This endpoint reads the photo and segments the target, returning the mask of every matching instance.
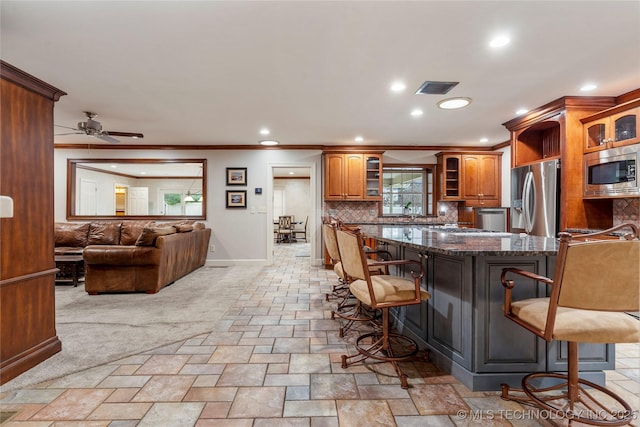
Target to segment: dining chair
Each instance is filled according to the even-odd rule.
[[[293,237],[297,239],[298,235],[302,235],[304,238],[305,242],[307,242],[307,229],[308,219],[309,217],[307,216],[304,222],[303,228],[294,228],[293,231]]]
[[[292,229],[292,221],[291,216],[285,216],[279,216],[278,229],[278,239],[280,243],[284,242],[291,243],[292,239],[293,230]]]
[[[419,304],[430,297],[429,293],[421,289],[420,285],[424,274],[423,266],[419,261],[409,260],[399,260],[368,262],[362,234],[357,230],[341,227],[336,233],[343,268],[346,274],[350,278],[349,289],[359,302],[374,310],[381,310],[382,316],[381,327],[359,335],[355,342],[357,354],[341,356],[341,366],[346,369],[350,365],[370,359],[391,363],[400,381],[402,389],[409,388],[407,375],[403,373],[399,363],[416,359],[419,349],[417,342],[409,337],[391,331],[390,308]],[[370,275],[370,267],[381,266],[386,268],[391,265],[409,267],[411,279],[389,275]]]
[[[640,311],[640,244],[637,227],[629,222],[598,233],[576,236],[564,232],[560,233],[560,242],[553,279],[514,268],[503,269],[501,280],[505,293],[504,315],[526,330],[548,341],[566,341],[568,349],[568,373],[534,372],[522,378],[522,389],[513,389],[507,384],[502,384],[502,398],[535,405],[552,414],[567,420],[570,426],[573,421],[591,425],[616,426],[628,424],[639,415],[627,402],[614,392],[596,383],[580,378],[578,353],[579,343],[628,343],[640,341],[640,320],[627,313]],[[549,297],[513,301],[514,288],[539,284],[546,284],[550,289]],[[605,238],[612,232],[628,228],[632,230],[622,238]]]

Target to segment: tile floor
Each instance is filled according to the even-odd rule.
[[[472,392],[450,376],[443,373],[426,361],[406,365],[412,387],[406,391],[400,388],[397,378],[380,368],[378,374],[362,366],[340,368],[340,355],[348,350],[352,334],[343,339],[338,336],[339,323],[329,318],[333,304],[324,301],[324,294],[337,279],[333,271],[310,266],[308,257],[300,256],[302,244],[276,245],[277,264],[262,269],[255,281],[237,301],[217,302],[229,305],[226,315],[206,334],[21,390],[5,392],[0,397],[2,426],[45,427],[74,427],[275,426],[466,426],[471,425],[520,426],[557,425],[554,421],[535,417],[533,409],[500,399],[497,392]],[[619,345],[617,349],[616,370],[607,373],[608,386],[624,396],[634,406],[640,406],[640,345]]]

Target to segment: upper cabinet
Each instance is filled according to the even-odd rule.
[[[442,152],[435,155],[438,160],[439,200],[448,201],[464,201],[468,207],[501,207],[501,160],[502,152]]]
[[[502,124],[511,132],[511,168],[558,158],[561,163],[560,221],[559,226],[560,230],[571,228],[606,229],[612,225],[612,203],[590,202],[586,204],[583,200],[583,153],[584,149],[583,120],[589,116],[594,120],[602,118],[597,116],[599,112],[613,107],[616,103],[616,97],[573,97],[569,96],[558,99]]]
[[[561,115],[559,114],[534,124],[524,129],[516,131],[512,137],[512,143],[515,148],[515,166],[519,166],[531,163],[559,158],[560,154],[561,127],[560,122]]]
[[[640,99],[638,99],[600,112],[597,114],[586,117],[580,120],[583,124],[584,148],[585,153],[611,148],[639,143],[640,139],[638,132],[640,125]]]
[[[382,169],[382,155],[377,153],[325,153],[325,185],[324,196],[325,200],[350,200],[355,201],[362,200],[381,201]]]
[[[467,206],[480,207],[501,207],[501,159],[502,153],[482,154],[466,154],[462,156],[463,176],[463,197]]]

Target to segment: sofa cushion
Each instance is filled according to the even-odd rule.
[[[121,227],[122,221],[106,221],[104,222],[92,222],[89,230],[88,245],[118,245],[120,242]]]
[[[54,232],[55,238],[55,247],[83,247],[87,245],[90,226],[90,223],[55,223],[55,228]]]
[[[158,237],[166,235],[174,234],[177,232],[175,227],[171,226],[169,227],[145,227],[142,232],[135,244],[137,246],[154,246]]]
[[[204,230],[206,227],[207,226],[203,223],[201,222],[197,222],[193,224],[193,229],[196,230]]]
[[[155,225],[155,221],[139,220],[126,220],[122,222],[120,240],[120,244],[127,246],[131,245],[135,245],[142,232],[145,227],[152,227]]]

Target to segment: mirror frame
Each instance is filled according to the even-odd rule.
[[[93,158],[91,159],[67,159],[67,198],[66,202],[67,220],[115,220],[119,219],[136,220],[146,219],[169,220],[183,219],[206,220],[206,202],[208,200],[207,189],[207,159],[101,159]],[[76,171],[77,165],[83,163],[107,163],[146,164],[164,164],[187,163],[202,163],[202,195],[205,201],[202,205],[202,215],[198,216],[188,215],[146,215],[142,216],[130,215],[97,215],[93,216],[87,215],[76,215],[75,209],[76,203]],[[165,177],[162,176],[153,178],[194,178],[192,177]]]

